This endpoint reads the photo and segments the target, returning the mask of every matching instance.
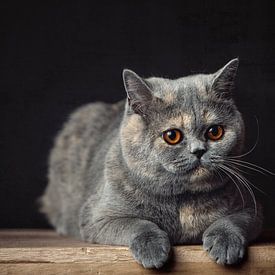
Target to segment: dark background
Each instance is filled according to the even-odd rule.
[[[260,140],[257,147],[246,159],[274,171],[275,129],[274,123],[275,83],[275,1],[95,1],[54,1],[29,3],[25,1],[17,2],[1,3],[0,12],[0,91],[1,95],[0,186],[0,227],[10,228],[17,227],[44,227],[49,226],[42,215],[38,213],[35,200],[43,191],[47,182],[47,157],[54,136],[70,112],[82,104],[98,100],[110,102],[118,101],[125,96],[121,76],[122,69],[126,67],[134,70],[142,76],[165,76],[173,78],[196,72],[213,72],[238,55],[240,62],[235,99],[244,117],[247,128],[247,148],[253,146],[257,135],[257,126],[254,116],[258,117],[260,128]],[[275,178],[253,173],[248,178],[268,195],[262,195],[256,191],[256,195],[262,200],[266,210],[265,227],[275,226],[274,202],[275,188]]]

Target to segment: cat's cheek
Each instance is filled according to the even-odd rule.
[[[171,173],[176,174],[178,171],[174,165],[170,164],[162,164],[163,168],[167,171]]]
[[[214,149],[219,151],[219,155],[226,155],[233,150],[238,142],[238,136],[235,130],[230,128],[227,128],[224,135],[222,139],[216,143],[212,144],[213,148]]]

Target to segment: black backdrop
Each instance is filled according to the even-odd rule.
[[[35,200],[42,192],[46,185],[47,157],[54,136],[69,113],[81,104],[98,100],[112,102],[119,100],[125,96],[121,78],[121,70],[127,66],[143,76],[165,76],[173,78],[192,73],[203,72],[213,72],[234,57],[240,57],[240,65],[235,96],[237,104],[244,115],[247,127],[247,147],[252,146],[256,139],[257,129],[254,116],[258,116],[260,128],[260,140],[258,146],[246,159],[270,169],[274,170],[275,130],[274,122],[275,84],[274,76],[275,70],[275,1],[172,1],[101,1],[91,1],[39,1],[29,4],[25,1],[0,5],[1,20],[0,29],[1,36],[0,47],[1,136],[0,195],[0,227],[44,227],[48,226],[43,216],[38,213]],[[274,212],[275,178],[252,173],[249,178],[253,183],[268,194],[264,195],[256,191],[256,195],[263,201],[266,211],[266,227],[275,226]]]

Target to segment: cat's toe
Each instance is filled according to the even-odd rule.
[[[219,234],[207,236],[204,236],[203,241],[203,245],[204,249],[208,251],[210,258],[217,262],[219,264],[229,264],[229,265],[238,263],[243,257],[245,253],[245,249],[244,242],[242,237],[232,233],[223,233]]]
[[[228,244],[227,253],[226,264],[235,264],[240,262],[244,256],[245,252],[245,248],[241,243],[241,241],[234,241],[236,242],[232,242],[229,246]]]
[[[217,262],[219,264],[225,264],[226,262],[227,255],[226,248],[222,243],[221,240],[217,239],[215,239],[213,244],[211,250],[210,248],[209,254],[210,258]]]
[[[158,232],[144,232],[135,238],[130,244],[130,248],[133,254],[134,259],[141,264],[146,268],[159,268],[163,266],[169,257],[170,247],[170,243],[168,237],[166,233],[162,231]]]
[[[203,243],[203,249],[208,252],[210,251],[214,243],[215,236],[206,236],[205,238],[204,236]]]

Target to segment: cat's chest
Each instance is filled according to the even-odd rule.
[[[201,236],[208,226],[218,219],[225,215],[227,211],[227,206],[217,203],[215,206],[215,203],[211,204],[205,204],[183,204],[179,209],[179,214],[178,212],[180,225],[182,231],[181,234],[181,238],[183,241],[188,240],[200,238]]]

